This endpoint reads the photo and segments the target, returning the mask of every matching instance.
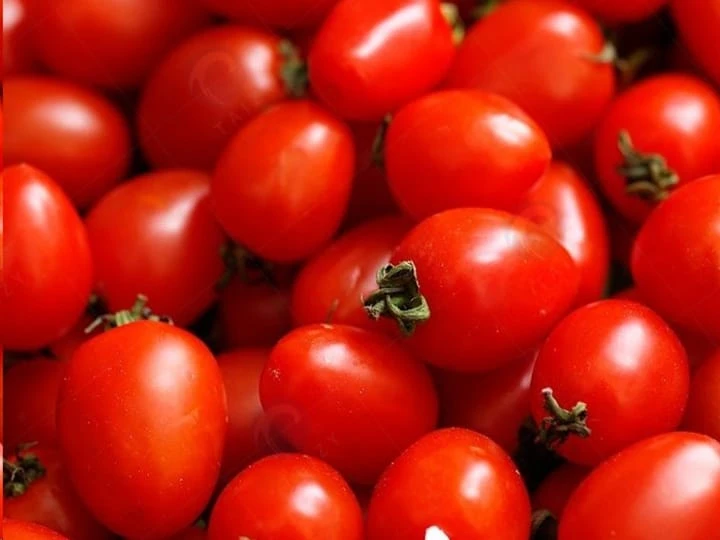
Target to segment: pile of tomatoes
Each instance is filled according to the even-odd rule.
[[[3,524],[5,540],[445,540],[720,540],[720,0],[361,0],[3,0],[3,281],[0,290],[0,341],[3,347]]]

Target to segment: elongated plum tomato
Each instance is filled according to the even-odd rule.
[[[573,493],[563,513],[559,528],[559,540],[606,540],[613,537],[626,539],[649,540],[660,538],[668,540],[700,540],[716,537],[720,523],[720,517],[717,510],[720,506],[720,442],[703,435],[675,431],[644,440],[620,452],[596,468]]]
[[[690,431],[706,434],[720,441],[720,347],[716,352],[707,359],[695,372],[692,379],[687,407],[682,427]]]
[[[595,465],[638,440],[675,429],[681,421],[688,397],[689,368],[685,352],[677,337],[662,319],[646,306],[626,300],[604,300],[580,308],[561,321],[550,334],[540,349],[533,373],[531,387],[531,401],[532,413],[548,443],[571,462],[583,465]],[[557,411],[558,406],[572,412],[565,415]],[[563,428],[569,429],[569,438],[562,438]],[[576,408],[578,401],[585,405]]]
[[[163,539],[192,524],[208,502],[218,478],[227,425],[227,406],[221,373],[211,352],[193,335],[177,327],[154,321],[136,321],[105,332],[83,344],[75,353],[67,366],[58,401],[58,432],[62,458],[77,492],[100,522],[116,533],[132,538]]]
[[[403,217],[389,216],[366,222],[347,232],[305,264],[295,281],[292,294],[292,317],[296,326],[316,323],[329,322],[373,329],[377,328],[376,323],[368,318],[359,299],[376,288],[376,274],[379,267],[389,262],[392,252],[410,228],[410,222]]]
[[[351,133],[344,124],[310,101],[296,101],[279,104],[249,122],[233,137],[218,161],[212,183],[212,198],[217,219],[232,238],[258,256],[271,261],[286,262],[301,260],[313,254],[332,238],[339,226],[345,211],[350,194],[354,164],[354,151]]]
[[[361,511],[353,492],[338,472],[324,462],[309,456],[298,454],[276,454],[256,462],[237,475],[221,494],[212,511],[209,527],[209,540],[235,540],[243,537],[257,539],[289,539],[363,540],[363,525]]]
[[[270,2],[239,2],[235,0],[201,0],[201,4],[205,4],[212,11],[243,23],[250,23],[256,26],[286,29],[305,28],[314,26],[320,23],[338,0],[274,0]]]
[[[499,211],[487,209],[455,209],[436,214],[416,225],[405,237],[393,253],[390,267],[383,269],[378,290],[365,298],[365,305],[373,318],[392,313],[409,335],[405,343],[415,355],[429,363],[450,370],[483,372],[499,367],[532,351],[570,307],[576,296],[579,282],[579,271],[566,251],[538,226],[523,218]],[[430,310],[423,309],[423,298]],[[408,262],[414,265],[414,276]]]
[[[362,484],[372,484],[387,465],[415,440],[435,427],[437,419],[437,397],[430,376],[425,367],[406,352],[402,346],[390,338],[361,329],[342,325],[311,325],[296,329],[281,340],[272,351],[260,381],[260,398],[266,414],[279,418],[279,412],[287,411],[286,420],[277,422],[277,429],[298,451],[320,457],[351,481]]]
[[[612,104],[597,129],[595,141],[595,167],[600,186],[616,209],[629,220],[641,224],[657,203],[667,197],[669,191],[680,185],[720,170],[720,139],[716,136],[720,129],[720,96],[706,83],[692,76],[673,74],[663,74],[641,81],[619,96]]]
[[[600,27],[587,13],[568,3],[560,1],[511,0],[502,4],[472,27],[461,44],[445,85],[451,88],[477,88],[502,95],[513,101],[540,125],[553,147],[567,146],[578,142],[593,129],[613,95],[615,83],[612,63],[594,58],[603,50],[604,40]]]
[[[2,521],[3,540],[69,540],[68,538],[59,533],[40,525],[31,522],[16,520],[7,518]]]
[[[632,252],[632,273],[640,293],[649,305],[670,321],[707,336],[716,342],[720,341],[720,303],[718,299],[720,284],[720,175],[713,175],[692,182],[676,191],[653,211],[638,234]]]
[[[517,213],[539,225],[562,245],[568,252],[580,271],[580,284],[575,305],[580,306],[602,297],[608,278],[610,261],[608,232],[601,207],[588,185],[575,169],[560,161],[553,161],[544,175],[536,182],[525,196]]]
[[[286,97],[286,90],[281,77],[282,59],[280,37],[258,29],[235,26],[223,26],[209,29],[195,35],[174,49],[155,70],[145,86],[137,113],[140,142],[144,153],[155,167],[188,167],[211,169],[224,147],[239,127],[270,105]]]
[[[324,22],[314,40],[309,55],[309,76],[313,92],[333,111],[345,119],[368,121],[378,121],[411,100],[430,90],[442,80],[450,66],[455,52],[451,27],[442,14],[438,0],[341,0]]]
[[[667,4],[669,0],[634,0],[630,1],[622,0],[571,0],[571,2],[585,9],[602,20],[609,23],[623,23],[640,21],[648,18],[657,12]]]
[[[508,540],[524,540],[528,538],[530,527],[530,506],[527,493],[520,476],[509,456],[489,438],[469,430],[450,428],[430,433],[413,444],[384,472],[372,495],[367,517],[367,540],[430,538],[425,532],[433,526],[444,533],[447,538],[502,538]]]
[[[716,47],[717,29],[720,25],[720,0],[707,0],[703,2],[688,2],[684,0],[672,0],[670,4],[671,12],[683,42],[691,52],[693,56],[715,83],[720,84],[720,57],[717,53]],[[687,58],[687,50],[685,49],[685,55]]]
[[[514,104],[501,96],[473,90],[452,90],[432,93],[406,105],[392,118],[385,141],[385,161],[389,185],[401,208],[417,221],[443,210],[466,207],[485,207],[512,210],[527,191],[547,169],[551,158],[549,143],[540,128]]]
[[[92,260],[85,227],[69,199],[52,179],[33,167],[23,164],[5,168],[1,178],[4,212],[3,285],[0,289],[0,343],[9,350],[28,350],[39,349],[63,335],[80,317],[89,298],[92,282]]]
[[[532,495],[532,502],[533,510],[545,510],[550,512],[555,519],[560,519],[565,507],[573,492],[582,481],[589,474],[591,469],[570,463],[565,463],[553,471],[545,478]]]

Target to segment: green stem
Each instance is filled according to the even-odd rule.
[[[35,454],[19,450],[17,454],[15,463],[3,458],[3,490],[4,496],[8,498],[20,496],[24,494],[32,483],[46,474],[46,470]]]
[[[531,520],[531,540],[553,540],[557,538],[557,528],[558,524],[557,519],[550,511],[544,509],[540,509],[533,512]]]
[[[253,283],[259,275],[260,280],[275,285],[275,278],[272,264],[265,261],[252,253],[243,247],[231,241],[227,241],[220,249],[220,256],[224,263],[225,269],[223,274],[215,285],[216,290],[220,291],[226,287],[230,282],[233,276],[237,275],[244,283]]]
[[[631,194],[652,202],[658,202],[667,198],[672,188],[678,184],[679,180],[678,175],[668,167],[666,161],[662,155],[652,153],[644,154],[637,151],[633,146],[629,133],[622,129],[618,135],[618,147],[623,158],[623,162],[617,169],[618,173],[626,179],[627,184],[626,191]]]
[[[614,64],[618,61],[617,51],[615,45],[608,39],[599,53],[590,54],[586,54],[585,58],[590,61],[602,64]]]
[[[303,60],[298,49],[288,40],[282,40],[279,45],[279,51],[283,59],[283,62],[280,71],[280,76],[284,83],[287,93],[292,97],[303,97],[306,93],[309,80],[307,64]]]
[[[444,17],[451,28],[453,41],[456,46],[463,41],[465,34],[465,29],[461,17],[460,17],[457,5],[447,2],[443,2],[440,7]]]
[[[150,320],[169,324],[173,324],[172,319],[166,316],[156,315],[152,311],[147,305],[148,300],[146,296],[142,294],[138,294],[134,304],[129,310],[122,310],[112,314],[103,315],[98,317],[85,329],[85,333],[89,334],[102,325],[107,330],[126,325],[141,320]]]
[[[578,402],[570,409],[563,408],[555,398],[551,388],[544,388],[542,392],[545,410],[550,414],[543,418],[539,428],[536,440],[552,450],[564,442],[573,434],[585,439],[591,435],[591,431],[587,424],[588,413],[587,406],[584,402]]]
[[[391,120],[392,116],[388,114],[384,118],[379,127],[372,144],[371,153],[372,158],[371,160],[373,165],[382,168],[384,167],[384,149],[385,141]]]

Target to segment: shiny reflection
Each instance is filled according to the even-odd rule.
[[[524,144],[533,135],[530,126],[524,121],[515,116],[503,113],[496,113],[489,117],[487,121],[490,127],[490,131],[497,137],[507,144],[519,146]]]
[[[66,130],[72,132],[83,133],[87,131],[94,131],[96,124],[96,119],[85,104],[80,104],[68,102],[64,102],[60,104],[50,104],[47,109],[48,124],[55,125],[54,129],[58,131]]]
[[[640,321],[632,319],[621,324],[617,328],[612,334],[607,345],[608,352],[615,360],[616,365],[631,370],[637,369],[638,359],[643,357],[646,349],[646,329],[644,324]]]
[[[308,146],[322,146],[326,139],[328,131],[326,125],[316,122],[307,127],[303,132],[303,139]]]
[[[547,27],[554,29],[555,33],[568,37],[573,38],[577,35],[581,25],[580,21],[575,14],[567,12],[560,12],[555,14],[547,20]]]
[[[523,233],[511,227],[502,227],[483,234],[482,241],[476,243],[470,255],[471,259],[476,262],[482,264],[490,264],[502,261],[508,252],[514,251],[523,241]]]
[[[707,109],[706,105],[694,99],[679,99],[668,104],[664,111],[664,116],[669,119],[672,123],[684,131],[690,134],[701,128],[706,121],[707,115]]]
[[[418,3],[407,6],[396,12],[379,24],[374,27],[372,32],[369,33],[366,40],[359,44],[353,51],[353,55],[358,58],[363,59],[373,56],[393,35],[401,33],[403,27],[424,27],[425,11],[422,5]]]
[[[326,493],[321,487],[314,483],[305,483],[297,487],[291,495],[291,499],[292,507],[302,514],[308,516],[315,516],[320,514],[329,503],[328,497]]]
[[[490,467],[484,462],[472,464],[465,472],[460,487],[460,493],[465,498],[475,500],[480,499],[483,495],[484,488],[492,475]]]

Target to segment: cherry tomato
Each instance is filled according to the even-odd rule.
[[[500,94],[512,100],[541,126],[553,147],[567,146],[578,142],[593,129],[613,96],[615,84],[612,63],[595,58],[603,51],[604,38],[598,25],[588,14],[570,4],[558,1],[511,0],[502,4],[472,27],[459,48],[456,59],[446,82],[447,86],[454,88],[476,88]]]
[[[535,353],[488,373],[476,374],[445,372],[438,373],[436,377],[440,401],[441,425],[468,428],[488,436],[508,453],[514,453],[518,446],[518,433],[522,424],[530,414],[530,387]]]
[[[584,179],[570,166],[562,162],[554,161],[543,177],[535,183],[521,204],[519,214],[541,226],[566,249],[580,270],[580,285],[575,304],[579,306],[600,299],[603,295],[607,283],[609,271],[609,241],[605,222],[601,207]]]
[[[532,505],[534,510],[548,510],[556,519],[560,519],[569,499],[576,488],[589,473],[590,469],[570,463],[567,463],[562,465],[549,474],[542,482],[532,496]]]
[[[669,2],[667,0],[572,0],[572,2],[587,10],[604,21],[611,23],[623,23],[640,21],[649,17],[657,12]]]
[[[406,332],[412,332],[404,342],[416,356],[438,367],[459,371],[489,371],[532,351],[570,307],[577,294],[579,272],[566,250],[536,225],[520,217],[489,209],[457,209],[436,214],[415,226],[399,244],[391,258],[392,267],[384,268],[379,290],[365,299],[368,312],[375,317],[388,311],[391,303]],[[429,308],[429,319],[414,326],[422,307],[414,304],[424,298]],[[414,272],[408,268],[408,261],[414,264]]]
[[[132,0],[114,1],[110,4],[102,0],[65,0],[59,10],[54,0],[32,0],[33,39],[40,59],[54,72],[83,83],[117,89],[132,88],[139,86],[163,56],[177,43],[209,22],[209,18],[195,0]]]
[[[688,430],[708,435],[720,441],[720,347],[695,372],[692,379],[686,413],[683,423],[683,427]]]
[[[557,449],[558,453],[572,462],[583,465],[596,465],[618,451],[641,439],[675,429],[680,422],[686,405],[689,383],[689,368],[685,352],[677,337],[659,316],[643,305],[625,300],[605,300],[579,308],[558,324],[541,347],[534,369],[531,386],[531,405],[533,416],[545,433],[547,442]],[[561,407],[566,410],[562,413],[556,410]]]
[[[195,35],[173,50],[156,69],[145,86],[138,110],[139,137],[144,153],[155,167],[192,167],[211,169],[225,146],[237,129],[268,106],[283,99],[287,93],[281,78],[282,60],[280,37],[267,32],[246,27],[224,26],[210,29]]]
[[[339,226],[349,199],[354,161],[354,151],[350,131],[346,126],[309,100],[279,104],[247,123],[231,140],[218,162],[212,184],[212,195],[217,219],[232,238],[258,256],[271,261],[290,262],[307,258],[329,241]]]
[[[372,329],[377,329],[376,323],[368,318],[359,299],[376,288],[376,272],[379,267],[388,263],[393,250],[410,228],[409,222],[401,217],[387,216],[364,223],[347,232],[313,258],[308,261],[296,278],[292,295],[292,316],[296,326],[315,323],[330,322]],[[391,331],[393,327],[388,320],[388,326]]]
[[[663,74],[645,80],[633,86],[616,99],[598,127],[595,142],[595,159],[597,175],[601,187],[617,210],[628,219],[638,223],[644,220],[657,202],[667,197],[669,191],[677,185],[720,170],[720,139],[716,136],[720,128],[720,98],[710,86],[696,78],[685,75]]]
[[[279,454],[262,459],[240,473],[222,492],[212,512],[209,528],[209,540],[236,540],[244,536],[256,540],[360,540],[364,537],[361,510],[349,486],[335,470],[320,460],[300,454]]]
[[[100,332],[101,328],[95,328],[90,332],[86,332],[96,318],[87,314],[79,319],[75,326],[59,339],[50,344],[49,348],[54,357],[63,362],[68,361],[72,356],[77,348],[83,343]]]
[[[277,424],[278,431],[298,450],[321,458],[339,471],[348,480],[362,484],[372,484],[385,467],[411,443],[435,427],[437,420],[437,397],[430,376],[423,365],[410,356],[399,344],[387,337],[354,327],[339,325],[311,325],[296,329],[281,340],[273,349],[260,381],[260,399],[267,414],[274,416],[279,412],[288,411],[287,418]]]
[[[672,0],[670,4],[674,21],[677,25],[680,36],[682,40],[697,61],[707,73],[716,83],[720,84],[720,58],[717,54],[717,29],[720,24],[720,0],[707,0],[700,2],[696,1]],[[687,48],[684,53],[687,55]]]
[[[31,0],[3,0],[2,5],[2,12],[3,40],[2,44],[3,64],[3,77],[18,73],[26,73],[34,71],[38,65],[32,42],[30,27],[31,21],[28,16],[28,5]]]
[[[565,509],[559,528],[559,540],[606,540],[613,537],[626,539],[647,540],[662,538],[666,540],[702,540],[716,537],[720,524],[717,510],[720,506],[720,443],[704,435],[676,432],[656,436],[638,443],[614,456],[598,467],[584,480],[573,494]]]
[[[397,201],[406,213],[418,220],[443,210],[466,207],[487,207],[510,210],[516,206],[527,191],[547,169],[551,158],[549,143],[540,128],[512,102],[500,96],[479,91],[451,90],[429,94],[401,108],[393,118],[388,129],[385,147],[385,159],[389,185]]]
[[[56,404],[63,371],[63,364],[56,360],[38,357],[30,360],[20,361],[8,369],[5,374],[4,401],[6,408],[4,412],[4,427],[3,438],[6,448],[13,450],[21,444],[37,442],[50,446],[56,443]]]
[[[70,540],[59,533],[40,525],[34,523],[9,519],[4,519],[2,523],[3,540]]]
[[[384,472],[373,493],[367,517],[367,540],[408,540],[428,537],[425,532],[433,526],[444,533],[446,538],[502,538],[506,540],[527,540],[530,530],[530,507],[528,496],[519,474],[510,458],[490,439],[473,431],[457,428],[449,428],[431,433],[414,443]]]
[[[112,312],[130,306],[139,293],[148,297],[155,312],[171,317],[176,324],[185,325],[196,319],[216,299],[215,286],[225,270],[220,251],[225,241],[224,233],[214,219],[209,200],[210,182],[206,174],[190,170],[170,170],[145,174],[121,185],[105,196],[90,212],[86,221],[96,272],[96,290]]]
[[[19,452],[8,460],[16,477],[5,484],[4,513],[9,518],[37,523],[66,535],[73,540],[103,540],[111,538],[110,533],[97,523],[75,493],[65,472],[56,451],[49,447],[39,446]],[[7,497],[8,490],[13,493]]]
[[[720,342],[720,304],[718,297],[720,286],[720,226],[720,175],[714,175],[693,182],[675,192],[652,213],[641,230],[635,242],[632,257],[632,273],[641,294],[654,309],[671,321]]]
[[[274,0],[270,2],[238,2],[234,0],[201,0],[211,10],[232,19],[262,27],[290,29],[311,27],[320,23],[338,0]]]
[[[4,208],[4,265],[3,286],[0,290],[0,343],[10,350],[31,350],[43,347],[66,333],[80,317],[89,297],[92,281],[92,260],[85,227],[69,200],[53,180],[35,168],[23,164],[4,169],[1,178]]]
[[[309,76],[313,91],[333,111],[343,118],[366,121],[378,121],[411,100],[420,96],[438,84],[447,73],[455,53],[451,28],[442,14],[438,0],[341,0],[323,23],[311,46],[309,57]]]
[[[88,341],[78,349],[67,366],[58,401],[58,433],[63,460],[78,494],[97,518],[114,532],[133,538],[161,539],[176,533],[191,524],[208,502],[218,477],[227,424],[227,407],[221,374],[212,354],[199,340],[184,330],[160,322],[138,321],[108,331]]]
[[[128,168],[131,153],[129,131],[125,119],[110,101],[88,89],[57,79],[45,77],[11,77],[4,81],[5,118],[6,128],[4,152],[7,164],[26,162],[38,167],[57,181],[76,206],[84,208],[108,191],[123,178]]]

